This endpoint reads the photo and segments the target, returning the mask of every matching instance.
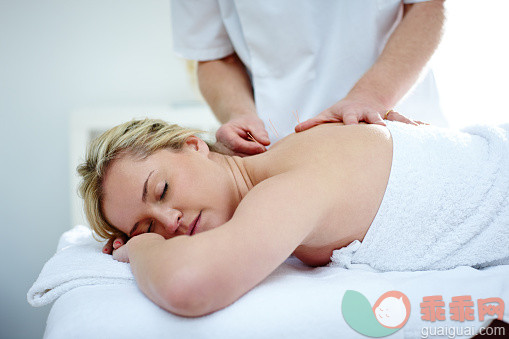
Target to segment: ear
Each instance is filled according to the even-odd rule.
[[[201,139],[195,136],[191,136],[189,137],[188,137],[185,143],[187,148],[191,149],[192,151],[196,151],[206,156],[208,155],[210,151],[208,145]]]

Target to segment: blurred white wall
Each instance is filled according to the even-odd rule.
[[[41,338],[49,308],[35,309],[26,303],[26,292],[36,278],[44,263],[55,251],[59,235],[70,227],[68,132],[70,112],[83,107],[134,106],[163,106],[196,100],[185,69],[185,63],[174,56],[171,49],[170,11],[169,0],[95,0],[79,1],[57,0],[0,0],[0,240],[1,279],[0,298],[0,338]]]
[[[443,41],[431,63],[435,73],[441,97],[441,104],[448,118],[451,127],[460,127],[476,123],[496,124],[509,121],[509,107],[508,103],[509,93],[509,22],[506,17],[509,12],[509,0],[446,0],[447,15],[446,30]]]
[[[183,62],[171,53],[169,0],[94,0],[80,1],[58,0],[0,0],[0,257],[2,269],[0,273],[0,338],[41,338],[49,308],[33,309],[26,302],[26,292],[36,278],[44,262],[54,253],[59,235],[71,227],[68,196],[69,184],[68,165],[69,113],[77,108],[95,106],[151,106],[176,104],[197,100],[189,83]],[[440,49],[432,62],[442,95],[442,102],[452,126],[460,126],[477,122],[509,122],[509,110],[506,103],[509,90],[507,83],[509,77],[507,40],[509,31],[509,22],[504,18],[509,8],[506,0],[446,0],[449,10],[446,36]]]

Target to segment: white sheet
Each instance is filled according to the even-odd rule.
[[[27,300],[32,306],[37,307],[49,304],[68,291],[81,286],[111,284],[131,284],[135,283],[129,264],[119,262],[112,260],[111,256],[101,252],[102,244],[93,239],[90,228],[78,224],[71,230],[64,233],[61,237],[55,254],[44,266],[36,281],[27,293]]]
[[[332,267],[309,268],[293,257],[291,257],[259,285],[229,307],[207,316],[192,319],[176,316],[161,309],[150,301],[139,291],[134,282],[125,279],[123,284],[111,284],[111,280],[97,281],[92,285],[74,285],[69,291],[65,292],[56,300],[48,317],[45,338],[53,339],[68,338],[139,338],[143,337],[158,338],[268,338],[281,337],[304,338],[366,338],[350,328],[345,322],[341,313],[341,300],[346,290],[356,290],[365,295],[373,305],[380,295],[390,290],[399,290],[407,295],[411,303],[411,315],[406,325],[401,330],[386,338],[410,338],[421,337],[422,327],[473,327],[477,330],[484,322],[479,321],[476,305],[475,321],[461,323],[450,320],[448,304],[453,296],[470,295],[475,303],[478,298],[499,297],[506,302],[504,321],[509,322],[509,266],[497,266],[481,270],[465,267],[444,271],[375,273],[360,264],[351,269]],[[422,320],[420,304],[423,296],[442,295],[445,303],[446,321],[432,323]],[[74,238],[74,244],[60,243],[59,249],[83,245],[90,242]]]

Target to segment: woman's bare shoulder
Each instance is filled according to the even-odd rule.
[[[300,150],[307,145],[315,149],[318,145],[321,148],[329,146],[337,150],[338,148],[347,148],[355,144],[364,144],[370,142],[382,143],[390,141],[390,131],[384,126],[369,124],[347,125],[340,123],[330,123],[317,126],[303,132],[293,133],[282,139],[273,145],[270,149],[274,154],[276,151],[294,149],[296,145]]]
[[[385,126],[363,124],[347,126],[339,123],[321,124],[306,131],[289,135],[272,146],[266,153],[255,159],[254,163],[259,165],[259,170],[263,172],[265,178],[285,172],[307,164],[313,166],[319,166],[323,163],[328,163],[332,166],[329,159],[342,159],[346,157],[356,157],[367,152],[383,153],[385,151],[392,150],[392,142],[390,133]]]

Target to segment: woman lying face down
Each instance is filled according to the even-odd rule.
[[[242,193],[239,188],[231,170],[224,158],[216,153],[210,152],[206,143],[195,136],[189,136],[179,152],[166,148],[158,150],[143,159],[126,151],[110,164],[103,181],[102,210],[107,221],[130,238],[145,233],[157,233],[167,239],[180,235],[192,235],[212,229],[225,223],[230,220],[241,199]],[[241,179],[249,180],[249,176]]]
[[[311,266],[328,264],[333,250],[363,238],[380,205],[390,172],[392,149],[390,134],[384,128],[375,126],[339,127],[335,124],[321,126],[286,138],[264,153],[246,158],[232,157],[216,153],[192,131],[154,119],[125,123],[107,132],[91,145],[85,162],[77,169],[83,178],[80,191],[84,199],[87,217],[96,234],[103,238],[116,239],[114,257],[130,261],[133,273],[141,290],[158,305],[174,313],[189,316],[203,315],[227,306],[259,283],[292,254]],[[122,237],[130,239],[125,246]]]
[[[97,235],[110,240],[104,250],[116,259],[129,262],[139,287],[151,300],[166,310],[185,316],[200,316],[220,309],[232,303],[263,280],[292,254],[307,264],[315,266],[329,264],[332,252],[357,240],[363,242],[354,257],[355,261],[383,270],[447,269],[462,265],[481,267],[509,257],[509,232],[506,226],[509,221],[509,143],[507,128],[487,128],[471,134],[428,127],[392,124],[387,126],[326,124],[286,137],[261,154],[245,158],[233,157],[214,152],[195,132],[157,120],[127,122],[106,132],[91,145],[85,162],[77,169],[83,178],[80,188],[88,220]]]

